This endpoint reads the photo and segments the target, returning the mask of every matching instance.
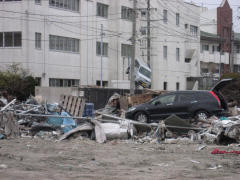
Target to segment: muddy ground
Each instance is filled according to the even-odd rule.
[[[57,142],[53,139],[29,138],[21,139],[0,140],[0,165],[3,164],[7,165],[7,168],[0,168],[0,180],[46,180],[51,179],[51,180],[104,179],[183,179],[222,179],[231,180],[240,179],[240,155],[232,154],[216,155],[212,155],[211,151],[217,148],[221,150],[240,150],[240,147],[229,147],[225,146],[209,145],[204,149],[200,151],[196,150],[199,144],[193,144],[188,142],[181,142],[178,144],[137,144],[134,142],[125,142],[121,141],[113,142],[109,142],[105,144],[99,144],[88,139],[68,140]],[[215,167],[219,167],[216,169],[210,169]]]

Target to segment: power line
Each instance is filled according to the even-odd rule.
[[[62,17],[66,18],[73,17],[97,17],[95,16],[102,17],[98,15],[80,16],[82,15],[72,16],[67,16],[63,15],[65,16],[59,15],[46,15],[33,13],[27,12],[29,13],[28,14],[37,16],[50,17]],[[22,14],[26,15],[27,13],[25,13],[13,11],[4,10],[0,10],[0,11],[7,12]],[[114,13],[112,14],[108,14],[108,16],[118,15],[122,13]],[[66,10],[64,9],[56,8],[60,10]]]

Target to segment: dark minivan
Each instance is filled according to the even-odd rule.
[[[229,112],[227,102],[223,96],[220,91],[224,86],[234,81],[233,79],[224,79],[216,85],[211,91],[200,90],[194,91],[189,90],[183,91],[179,91],[169,92],[161,95],[155,98],[144,104],[132,107],[126,113],[126,118],[135,120],[141,122],[156,122],[160,120],[164,120],[173,114],[183,119],[200,118],[204,119],[209,117],[213,115],[220,116],[225,116],[229,115]]]

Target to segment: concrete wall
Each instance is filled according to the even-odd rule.
[[[200,13],[200,30],[206,32],[216,35],[217,33],[217,20],[218,22],[217,15],[217,9],[214,9],[210,10],[204,11]]]
[[[61,94],[68,95],[77,96],[78,94],[78,88],[58,87],[35,87],[35,96],[39,96],[38,95],[43,97],[43,99],[47,100],[48,103],[52,103],[56,102],[59,103]]]

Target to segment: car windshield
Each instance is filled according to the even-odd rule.
[[[150,79],[151,73],[150,71],[145,68],[141,66],[139,72]]]

